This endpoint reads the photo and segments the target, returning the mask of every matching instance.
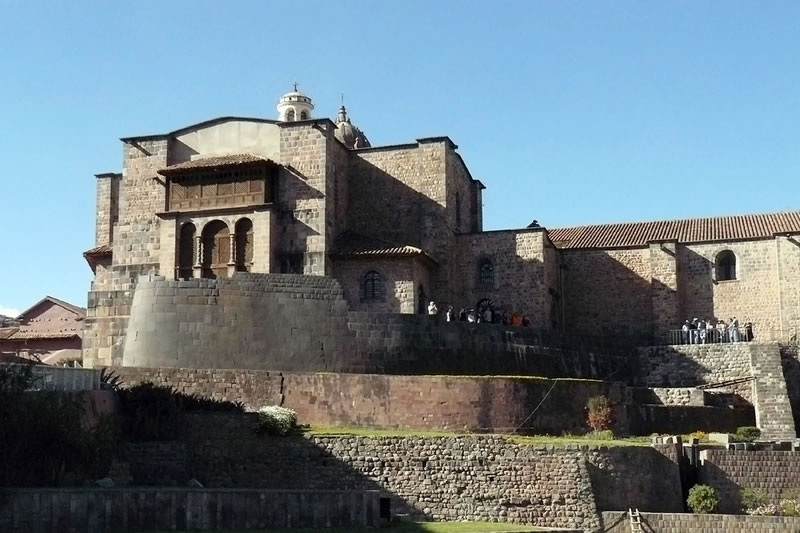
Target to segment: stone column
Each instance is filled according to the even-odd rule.
[[[236,235],[234,231],[229,234],[229,250],[228,273],[228,277],[232,276],[236,269]]]
[[[195,263],[193,267],[193,278],[202,278],[202,269],[203,247],[202,235],[195,236],[196,242],[196,259]]]

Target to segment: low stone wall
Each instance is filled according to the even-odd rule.
[[[770,501],[777,503],[786,491],[800,489],[800,451],[776,451],[768,450],[748,451],[713,449],[700,452],[701,467],[698,472],[698,482],[712,486],[718,491],[721,500],[720,511],[731,513],[739,512],[741,507],[739,493],[742,488],[758,488],[766,490]]]
[[[419,518],[438,520],[483,520],[525,523],[541,526],[595,528],[598,522],[592,485],[586,467],[584,452],[576,446],[563,448],[540,445],[517,445],[502,437],[486,436],[418,437],[364,437],[342,436],[288,437],[260,437],[253,434],[248,417],[238,418],[204,415],[196,417],[187,430],[184,441],[191,474],[206,486],[237,487],[268,486],[289,489],[301,488],[310,490],[334,487],[346,490],[380,490],[382,495],[392,499],[392,510]]]
[[[650,387],[648,388],[637,388],[633,389],[634,401],[639,404],[671,405],[686,406],[704,406],[704,394],[701,389],[684,387],[671,388],[657,387]]]
[[[794,517],[777,517],[733,515],[668,513],[641,513],[641,519],[643,526],[643,531],[647,533],[687,533],[692,532],[715,533],[797,533],[800,529],[800,518]],[[630,533],[631,529],[626,511],[602,512],[603,525],[602,533]]]
[[[640,405],[629,408],[629,431],[635,435],[649,435],[653,433],[682,435],[698,431],[708,432],[735,433],[738,427],[747,426],[752,426],[756,424],[755,412],[752,406],[733,409],[727,407],[697,406]]]
[[[315,374],[257,371],[194,369],[153,369],[124,367],[115,369],[129,386],[144,381],[171,386],[182,392],[215,398],[243,402],[252,411],[266,405],[283,405],[296,410],[301,423],[325,426],[356,426],[425,429],[488,430],[511,433],[518,429],[530,432],[555,434],[587,432],[585,405],[590,397],[600,395],[608,397],[614,414],[615,430],[618,434],[627,434],[628,401],[623,384],[588,380],[503,377],[399,376],[364,374]]]
[[[594,491],[597,508],[601,511],[634,508],[665,512],[679,512],[683,510],[679,465],[680,445],[670,444],[663,444],[650,447],[640,447],[636,446],[592,448],[586,452],[588,470]]]
[[[380,524],[378,491],[355,490],[347,491],[300,490],[284,491],[257,489],[250,490],[198,489],[92,489],[9,489],[4,492],[4,505],[0,507],[0,531],[7,533],[61,533],[72,531],[87,533],[105,533],[150,532],[160,530],[214,530],[297,527],[317,528],[334,527],[375,527]]]
[[[641,384],[653,387],[683,387],[717,382],[750,375],[750,359],[751,349],[756,343],[725,343],[719,344],[685,345],[656,346],[639,348],[638,352]]]

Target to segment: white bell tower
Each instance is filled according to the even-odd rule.
[[[301,93],[297,89],[297,83],[294,83],[294,90],[281,96],[277,105],[278,116],[278,120],[285,122],[289,122],[301,120],[308,120],[312,118],[311,112],[314,108],[311,98]]]

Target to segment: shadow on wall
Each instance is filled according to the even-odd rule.
[[[783,371],[787,386],[787,391],[789,396],[795,427],[800,438],[800,350],[797,344],[792,345],[782,345],[780,349]]]
[[[309,185],[305,175],[290,165],[280,167],[275,203],[281,208],[279,216],[279,226],[280,236],[278,246],[278,254],[306,254],[309,249],[313,249],[309,244],[309,239],[321,235],[314,227],[325,228],[321,213],[312,209],[303,209],[299,200],[322,200],[325,196],[323,192]],[[283,272],[303,274],[303,269],[296,269],[303,266],[288,263],[279,258],[279,271]]]
[[[653,340],[651,283],[619,259],[628,260],[632,266],[638,265],[649,273],[648,250],[633,249],[629,250],[582,250],[575,252],[567,250],[562,251],[564,290],[563,303],[566,321],[566,330],[578,334],[615,337],[620,336],[636,339],[638,345],[649,345]]]
[[[543,526],[579,527],[597,525],[598,517],[583,456],[569,450],[560,453],[544,448],[522,447],[491,437],[461,437],[430,439],[424,443],[417,438],[324,436],[312,437],[265,437],[255,435],[250,428],[254,418],[204,414],[190,420],[180,442],[171,444],[179,453],[165,453],[163,449],[149,450],[144,446],[135,450],[136,456],[129,455],[134,484],[145,482],[163,485],[182,485],[191,476],[207,487],[232,488],[270,487],[285,490],[378,490],[384,499],[381,503],[382,514],[405,515],[412,519],[513,521]],[[165,476],[177,469],[163,469],[164,461],[172,463],[184,461],[187,467],[177,470],[185,473],[180,480]],[[531,476],[518,480],[520,471]]]
[[[686,247],[680,247],[679,254],[680,284],[679,296],[680,322],[672,329],[680,329],[684,320],[691,320],[696,317],[700,319],[723,318],[727,321],[727,317],[714,317],[713,278],[714,263]]]
[[[347,229],[355,233],[374,236],[392,243],[416,246],[421,248],[439,263],[440,268],[433,272],[433,281],[430,287],[425,287],[426,297],[439,303],[450,302],[452,289],[445,290],[451,278],[449,260],[451,252],[450,226],[446,218],[445,206],[405,184],[401,180],[378,167],[368,159],[378,157],[379,152],[367,152],[362,154],[355,154],[351,161],[348,195]],[[409,156],[408,169],[422,164],[420,160],[427,151],[410,147]],[[444,189],[444,165],[441,167],[441,180],[431,181]],[[407,179],[422,179],[415,174],[408,174]]]

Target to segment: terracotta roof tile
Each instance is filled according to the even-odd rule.
[[[271,160],[261,156],[244,152],[243,154],[237,154],[218,156],[214,156],[199,158],[171,165],[157,172],[163,175],[178,172],[211,168],[217,168],[233,166],[244,164],[261,163],[271,162]]]
[[[409,245],[391,243],[378,239],[348,232],[338,237],[330,254],[335,257],[405,257],[424,256],[430,260],[433,261],[421,248]]]
[[[114,247],[110,244],[104,244],[88,250],[83,253],[84,257],[93,256],[98,256],[111,255]]]
[[[800,233],[800,211],[767,214],[745,215],[631,223],[606,224],[549,229],[548,234],[555,247],[563,249],[631,247],[643,246],[652,241],[677,241],[683,243],[710,242],[770,237],[782,233]]]

